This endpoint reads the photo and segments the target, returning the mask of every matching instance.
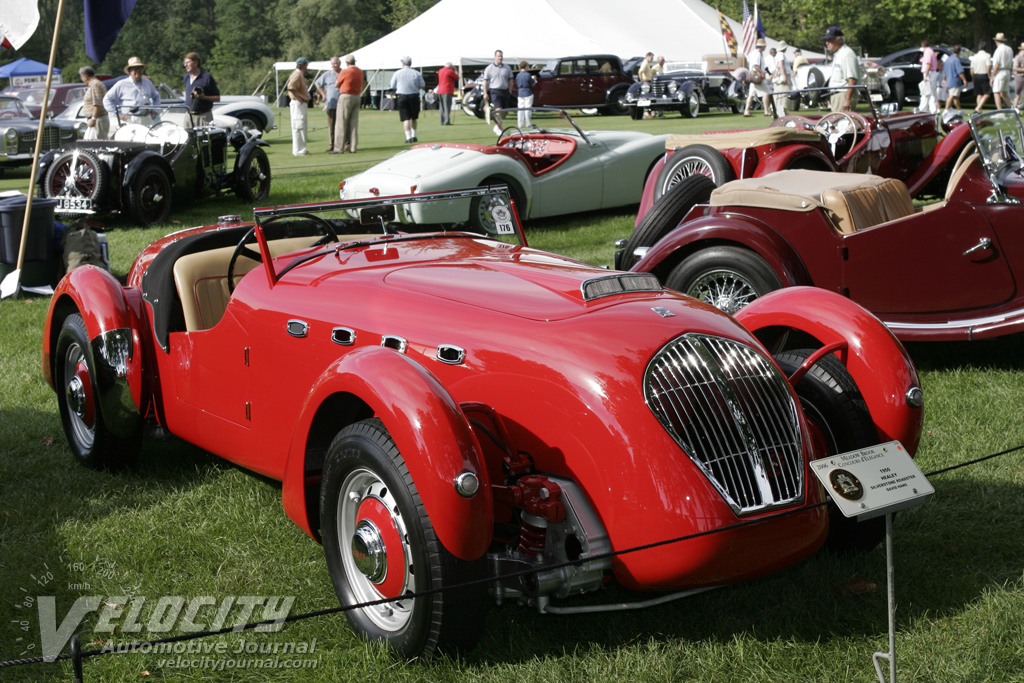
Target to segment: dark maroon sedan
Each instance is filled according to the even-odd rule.
[[[86,85],[80,82],[63,84],[51,85],[49,103],[47,107],[48,116],[55,116],[63,111],[71,101],[85,95]],[[41,110],[45,88],[45,84],[31,84],[33,85],[11,86],[4,90],[3,94],[15,96],[22,100],[34,118],[38,118]]]
[[[634,79],[624,69],[619,57],[612,55],[586,55],[566,57],[550,60],[542,69],[533,72],[537,79],[534,88],[534,106],[545,106],[569,108],[595,109],[603,114],[625,115],[629,110],[626,104],[626,94]],[[463,110],[484,119],[482,96],[478,87],[464,95]],[[510,85],[512,93],[517,94],[514,80]]]

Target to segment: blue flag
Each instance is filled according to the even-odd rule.
[[[135,5],[137,0],[85,0],[84,6],[85,24],[85,37],[86,51],[89,57],[98,63],[103,61],[122,29]]]

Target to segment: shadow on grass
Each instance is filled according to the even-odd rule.
[[[701,644],[726,647],[740,638],[813,644],[829,640],[868,639],[883,645],[888,629],[885,550],[883,546],[863,555],[842,556],[822,551],[794,567],[761,579],[725,587],[671,603],[642,610],[574,615],[539,615],[533,609],[510,604],[490,609],[481,645],[466,658],[475,664],[519,664],[536,658],[568,656],[577,651],[619,649],[652,640],[684,648]],[[894,522],[895,572],[899,629],[918,619],[967,611],[988,591],[1019,582],[1024,552],[1014,534],[992,532],[1012,528],[1024,513],[1021,485],[981,485],[968,480],[935,480],[936,498],[923,506],[901,513]],[[639,601],[655,595],[632,593],[614,585],[598,594],[560,603],[584,605]]]

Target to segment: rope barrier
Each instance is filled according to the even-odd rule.
[[[185,634],[149,641],[140,641],[92,650],[81,650],[77,634],[71,638],[70,653],[4,661],[0,661],[1,668],[72,659],[75,670],[75,681],[81,681],[81,663],[85,658],[102,655],[128,653],[166,644],[188,641],[215,635],[251,630],[261,626],[281,624],[371,607],[401,600],[417,599],[439,593],[492,583],[495,577],[483,578],[406,594],[395,598],[386,598],[343,606],[334,607],[301,614],[207,631]],[[611,551],[574,560],[502,574],[501,579],[515,579],[554,569],[558,569],[616,557],[747,527],[801,513],[828,505],[828,500],[810,505],[791,509],[705,531],[616,551]],[[1002,451],[925,473],[928,478],[941,475],[1019,451],[1024,450],[1024,443]]]

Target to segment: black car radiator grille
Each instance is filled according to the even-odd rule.
[[[749,514],[799,501],[803,496],[803,451],[798,412],[786,379],[769,359],[753,348],[731,340],[707,335],[687,334],[672,341],[658,352],[647,368],[643,385],[647,403],[663,426],[713,484],[738,515]]]

